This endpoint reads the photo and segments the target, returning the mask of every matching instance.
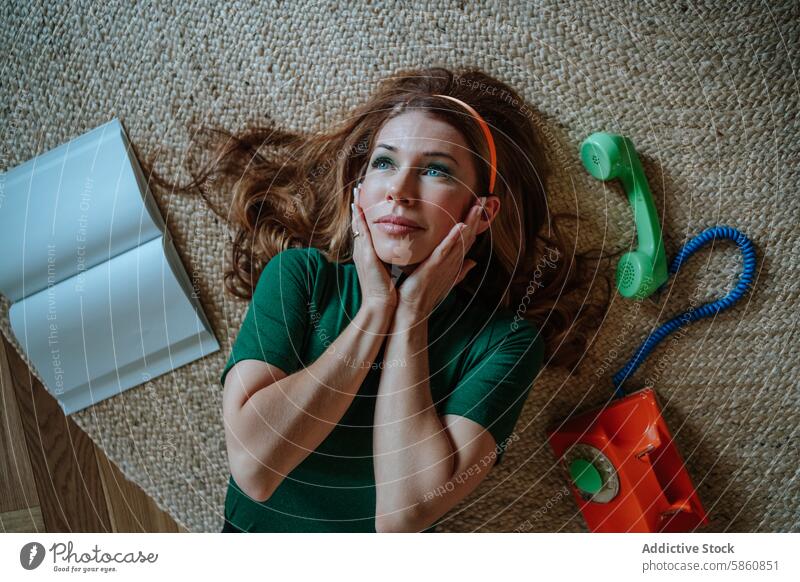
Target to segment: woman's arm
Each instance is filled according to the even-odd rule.
[[[491,434],[476,422],[457,415],[448,415],[440,419],[436,412],[430,391],[428,350],[427,321],[407,314],[397,308],[383,359],[388,364],[382,371],[375,411],[374,432],[374,467],[376,482],[376,531],[420,531],[429,526],[471,492],[488,473],[494,463],[495,441]],[[390,365],[395,362],[406,362],[405,366]]]
[[[264,362],[259,363],[257,372],[251,360],[240,361],[229,372],[225,382],[223,408],[229,461],[233,478],[247,495],[259,501],[267,500],[289,472],[302,462],[326,438],[343,416],[366,376],[379,350],[391,321],[393,309],[377,302],[363,304],[352,321],[320,357],[308,367],[278,379],[271,373],[264,372]],[[279,369],[271,366],[272,372]]]

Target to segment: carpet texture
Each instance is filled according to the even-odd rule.
[[[610,187],[595,180],[581,167],[577,147],[587,135],[602,130],[629,135],[639,149],[662,222],[668,261],[688,238],[715,224],[733,225],[749,236],[759,249],[754,291],[730,311],[691,325],[677,341],[658,347],[630,381],[638,386],[653,376],[669,425],[712,521],[703,531],[797,531],[800,513],[797,460],[799,413],[797,319],[799,238],[798,57],[800,6],[795,2],[546,2],[405,2],[383,7],[377,3],[273,2],[253,7],[249,2],[177,3],[173,7],[141,6],[126,2],[53,4],[44,2],[2,3],[0,31],[3,52],[2,115],[2,166],[6,169],[118,116],[141,153],[158,155],[157,169],[171,177],[186,178],[182,165],[193,130],[205,122],[235,130],[270,115],[290,129],[321,129],[367,98],[381,77],[408,66],[478,66],[518,88],[540,111],[534,116],[555,173],[548,189],[553,210],[577,212],[584,221],[575,233],[580,248],[601,248],[609,255],[634,245],[631,212],[616,183]],[[196,197],[156,191],[156,198],[222,347],[221,351],[83,411],[72,417],[123,471],[191,532],[219,531],[228,474],[218,378],[248,305],[223,294],[222,275],[230,233]],[[638,305],[617,295],[578,371],[545,370],[536,382],[504,461],[472,496],[447,515],[442,531],[582,531],[586,528],[545,440],[545,428],[569,414],[601,405],[611,395],[611,378],[650,331],[690,304],[718,298],[733,288],[742,263],[734,243],[720,242],[697,253],[662,295]],[[18,347],[8,326],[8,301],[3,298],[1,330]]]

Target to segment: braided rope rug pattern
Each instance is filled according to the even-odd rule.
[[[575,235],[580,246],[614,253],[634,245],[631,211],[616,185],[610,188],[592,179],[579,163],[578,146],[588,134],[603,130],[631,136],[640,152],[662,222],[668,260],[689,237],[716,223],[736,226],[756,243],[759,255],[754,291],[731,310],[691,326],[675,341],[659,347],[630,381],[654,378],[667,420],[710,517],[706,531],[797,531],[800,508],[797,461],[800,400],[796,335],[798,219],[798,53],[800,5],[793,2],[588,2],[572,0],[473,4],[435,0],[381,7],[372,3],[272,2],[177,3],[169,7],[87,3],[2,3],[0,39],[4,54],[2,94],[3,169],[10,167],[118,116],[141,153],[160,152],[157,168],[168,176],[187,178],[181,164],[193,131],[200,124],[219,124],[233,131],[268,115],[294,129],[322,128],[368,97],[377,80],[399,68],[432,65],[480,67],[517,87],[540,111],[531,114],[541,132],[554,173],[548,188],[554,211],[578,212],[583,220]],[[156,191],[158,203],[222,347],[221,351],[72,416],[130,479],[190,531],[219,531],[228,474],[218,378],[248,305],[223,294],[222,275],[230,233],[196,197]],[[547,370],[538,377],[504,461],[474,493],[447,516],[442,531],[586,531],[545,440],[545,428],[572,413],[600,405],[612,394],[611,378],[651,329],[690,304],[720,297],[733,287],[742,262],[734,244],[719,243],[695,255],[662,298],[637,304],[617,297],[576,374]],[[1,298],[0,329],[19,350],[8,323],[8,300]]]

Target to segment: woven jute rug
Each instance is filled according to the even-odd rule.
[[[533,114],[555,173],[548,189],[553,210],[577,212],[582,220],[574,233],[581,246],[614,254],[635,244],[631,211],[618,186],[597,182],[581,166],[577,149],[584,138],[598,130],[628,135],[638,147],[662,221],[668,260],[688,238],[710,226],[727,223],[748,235],[758,247],[757,277],[752,293],[732,309],[689,326],[676,341],[659,346],[630,382],[654,378],[665,416],[711,519],[706,531],[797,531],[800,509],[797,462],[799,413],[797,321],[799,232],[798,57],[800,6],[797,2],[548,2],[406,2],[387,8],[374,3],[271,2],[174,3],[170,8],[127,3],[2,3],[0,29],[3,57],[2,126],[3,167],[10,167],[118,116],[141,152],[158,155],[157,170],[184,180],[183,160],[194,131],[203,123],[236,130],[270,116],[289,128],[314,130],[336,121],[368,96],[379,79],[400,68],[419,66],[477,66],[518,88],[538,110]],[[158,202],[223,350],[80,412],[72,417],[122,470],[189,531],[219,531],[228,474],[218,378],[248,305],[223,294],[222,275],[230,232],[196,196],[156,191]],[[733,288],[742,263],[737,247],[726,240],[700,250],[661,296],[637,305],[617,294],[578,371],[545,370],[537,380],[503,464],[444,521],[443,531],[586,531],[546,441],[545,428],[573,413],[603,404],[611,395],[611,378],[650,331],[690,304],[718,298]],[[15,347],[3,298],[1,329]]]

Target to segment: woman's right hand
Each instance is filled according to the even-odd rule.
[[[375,251],[366,219],[359,203],[360,185],[354,188],[354,201],[351,205],[352,215],[351,230],[357,231],[361,234],[353,239],[353,258],[357,271],[362,294],[362,305],[368,304],[385,309],[394,309],[397,305],[397,291],[389,271]]]

